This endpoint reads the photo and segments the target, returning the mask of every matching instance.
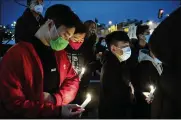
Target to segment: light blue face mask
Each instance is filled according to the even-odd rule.
[[[147,44],[148,43],[151,35],[146,35],[145,37],[146,39]]]
[[[162,64],[162,63],[158,58],[154,58],[154,61],[158,64]]]
[[[102,46],[106,47],[106,43],[107,42],[103,41],[101,43]]]

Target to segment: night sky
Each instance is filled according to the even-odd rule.
[[[169,14],[179,6],[179,1],[172,0],[168,1],[140,1],[72,1],[68,0],[60,1],[56,0],[56,1],[52,0],[52,2],[51,3],[47,1],[45,2],[45,6],[49,5],[50,6],[54,4],[65,4],[71,7],[76,13],[83,21],[90,19],[94,20],[95,16],[100,21],[98,22],[107,24],[109,20],[113,21],[113,23],[119,23],[127,19],[135,19],[147,21],[145,20],[151,20],[158,21],[157,17],[158,9],[162,8],[163,9],[164,9],[165,14]],[[2,14],[1,18],[2,24],[6,25],[7,24],[11,24],[12,22],[17,20],[22,14],[25,8],[25,7],[21,6],[17,4],[12,0],[1,0],[2,2]],[[25,5],[26,1],[27,0],[18,0]]]

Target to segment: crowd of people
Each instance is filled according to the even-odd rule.
[[[181,118],[181,107],[179,90],[180,78],[179,72],[181,67],[180,61],[181,57],[177,52],[181,49],[180,38],[180,18],[181,6],[176,10],[157,27],[151,35],[150,30],[148,25],[137,25],[136,34],[137,39],[130,39],[127,33],[123,31],[115,31],[104,37],[98,38],[96,33],[97,29],[97,25],[94,21],[90,20],[83,22],[80,19],[68,6],[61,4],[57,4],[50,7],[46,10],[44,18],[42,15],[43,9],[43,0],[27,0],[28,7],[23,14],[17,21],[15,29],[15,38],[16,44],[7,51],[0,62],[0,118],[81,118],[82,113],[86,114],[87,111],[80,104],[84,101],[82,96],[86,93],[89,86],[92,73],[98,73],[100,76],[100,90],[98,112],[98,118],[102,119],[123,119],[127,118],[131,119],[166,118]],[[86,71],[82,77],[79,76],[81,66],[85,67]],[[75,56],[77,60],[72,60]]]

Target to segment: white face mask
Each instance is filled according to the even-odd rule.
[[[40,5],[35,5],[34,7],[34,11],[37,13],[42,14],[43,12],[43,5],[39,4]]]
[[[119,59],[119,60],[124,61],[126,61],[129,57],[130,59],[131,53],[131,48],[130,47],[126,47],[121,49],[123,52],[124,53],[120,56],[121,55],[117,55]]]

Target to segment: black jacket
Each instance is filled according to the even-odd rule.
[[[43,16],[41,16],[40,14],[39,19],[38,21],[33,15],[30,9],[28,7],[23,14],[17,21],[15,28],[15,41],[16,43],[20,41],[26,41],[24,40],[28,41],[32,40],[35,34],[42,24],[44,24],[44,21]]]
[[[151,108],[150,104],[147,103],[145,99],[146,98],[143,94],[143,92],[150,92],[150,85],[152,85],[156,87],[156,88],[158,87],[157,83],[160,79],[161,73],[162,75],[163,67],[162,69],[162,64],[151,57],[150,58],[149,51],[147,50],[140,50],[138,60],[138,64],[134,72],[135,72],[133,79],[134,78],[132,81],[135,89],[135,91],[136,103],[134,111],[134,118],[139,119],[146,119],[150,118],[151,112]],[[157,99],[156,97],[155,99]]]
[[[170,119],[181,118],[181,95],[180,91],[181,79],[181,56],[179,52],[176,51],[181,51],[181,41],[180,43],[181,37],[180,33],[181,29],[181,19],[180,15],[181,11],[181,7],[179,7],[179,8],[163,21],[161,23],[154,31],[150,39],[149,43],[151,47],[151,49],[154,55],[162,61],[164,66],[164,70],[160,80],[158,89],[156,90],[157,94],[155,94],[155,98],[159,98],[158,99],[157,101],[153,101],[152,105],[154,105],[155,111],[154,115],[152,115],[152,118]]]
[[[129,70],[126,62],[120,62],[115,55],[108,51],[105,57],[104,56],[103,64],[104,62],[101,72],[101,87],[100,94],[99,113],[99,118],[131,118],[130,111],[132,101],[131,97],[132,98],[130,89],[129,84],[130,81]]]
[[[91,62],[96,60],[95,49],[95,45],[97,37],[96,34],[91,35],[89,38],[87,38],[85,39],[82,45],[78,51],[81,53],[84,60],[84,65],[86,65]]]

